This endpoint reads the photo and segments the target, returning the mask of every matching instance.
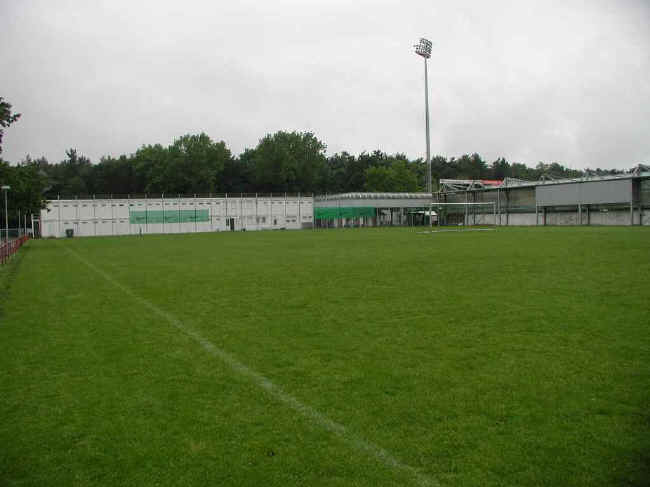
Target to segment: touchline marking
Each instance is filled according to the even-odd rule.
[[[241,375],[249,379],[272,396],[326,430],[340,437],[358,450],[371,454],[387,466],[407,474],[416,480],[419,485],[426,486],[439,486],[440,484],[432,478],[422,473],[416,468],[401,462],[386,450],[350,432],[345,426],[330,419],[313,408],[301,402],[293,396],[284,391],[267,378],[247,366],[225,351],[216,346],[195,331],[185,326],[180,320],[134,292],[117,281],[111,276],[65,245],[65,250],[111,284],[144,306],[198,343],[208,352],[221,360],[232,369]]]

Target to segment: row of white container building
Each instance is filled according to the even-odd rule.
[[[244,196],[230,197],[226,195],[222,197],[135,198],[113,199],[59,199],[49,201],[46,208],[40,212],[40,231],[42,237],[87,236],[132,235],[145,234],[269,230],[313,228],[313,198],[302,196]]]

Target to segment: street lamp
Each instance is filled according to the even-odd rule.
[[[8,221],[7,200],[7,194],[10,187],[9,185],[4,185],[0,187],[4,192],[5,194],[5,239],[7,243],[8,241]]]
[[[427,171],[426,180],[427,192],[432,194],[431,168],[430,149],[429,122],[428,90],[428,80],[427,59],[431,57],[432,42],[424,38],[421,38],[418,44],[414,45],[415,53],[424,58],[425,86],[425,106],[426,128],[426,151]]]

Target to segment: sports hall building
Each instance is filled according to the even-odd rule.
[[[252,195],[222,195],[202,197],[175,197],[161,196],[157,198],[127,196],[122,198],[58,199],[49,201],[46,208],[41,211],[40,222],[40,232],[42,237],[128,235],[173,233],[299,229],[312,227],[313,217],[313,200],[311,196],[268,195],[264,196]]]

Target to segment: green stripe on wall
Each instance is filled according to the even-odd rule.
[[[135,224],[177,223],[204,222],[210,222],[209,210],[205,209],[197,210],[168,210],[164,211],[160,210],[130,211],[130,223]]]
[[[314,213],[315,219],[319,220],[326,219],[348,218],[367,217],[372,217],[376,216],[376,209],[373,207],[325,207],[321,208],[315,208]]]

